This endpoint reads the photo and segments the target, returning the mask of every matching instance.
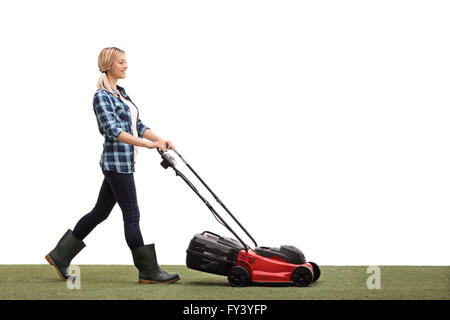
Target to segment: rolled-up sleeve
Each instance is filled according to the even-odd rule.
[[[151,129],[149,127],[142,123],[142,122],[138,117],[137,122],[137,126],[138,136],[139,138],[143,138],[144,131],[147,129]]]
[[[105,90],[100,90],[95,93],[93,101],[93,106],[97,121],[100,133],[106,138],[116,141],[118,136],[123,130],[120,123],[120,120],[117,115],[114,111],[109,97]]]

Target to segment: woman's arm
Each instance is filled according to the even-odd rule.
[[[166,147],[167,149],[171,150],[175,149],[175,148],[172,142],[168,140],[165,140],[156,135],[150,128],[145,129],[145,130],[143,134],[143,138],[152,141],[156,143],[163,143]]]
[[[144,147],[152,149],[157,147],[165,151],[165,145],[164,141],[160,140],[156,141],[147,141],[136,137],[130,134],[125,131],[121,131],[119,135],[117,137],[117,141],[129,144],[135,146]],[[145,130],[149,132],[150,129]]]

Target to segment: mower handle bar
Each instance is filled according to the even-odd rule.
[[[191,182],[176,168],[172,158],[165,152],[164,152],[158,147],[157,150],[163,159],[162,166],[167,169],[170,166],[175,171],[176,175],[181,177],[201,199],[210,210],[214,216],[218,218],[223,225],[242,243],[247,252],[248,246],[243,241],[235,232],[215,210],[203,196],[199,192]],[[218,203],[223,207],[232,218],[246,234],[253,242],[257,248],[257,243],[247,230],[243,226],[218,197],[203,180],[187,162],[175,148],[170,150],[174,151],[177,155],[194,174],[213,196]]]

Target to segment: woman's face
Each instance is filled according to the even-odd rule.
[[[113,77],[118,79],[122,79],[126,78],[126,71],[128,67],[127,64],[125,54],[122,53],[113,65],[108,72],[109,75]]]

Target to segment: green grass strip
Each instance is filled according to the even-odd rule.
[[[450,299],[450,274],[448,266],[380,266],[380,289],[367,289],[367,279],[372,275],[367,272],[367,266],[323,266],[321,279],[307,287],[301,288],[293,286],[254,285],[242,288],[229,287],[226,277],[195,271],[179,265],[160,266],[167,271],[181,274],[181,280],[171,285],[139,284],[137,280],[137,269],[131,265],[79,265],[81,273],[80,289],[69,289],[66,282],[58,277],[53,267],[44,264],[40,265],[0,265],[0,299],[6,300],[25,299],[92,299],[127,299],[138,300],[142,299],[173,300],[268,300],[318,300],[322,299],[333,300],[375,300],[379,299],[388,300],[410,299],[419,300],[433,299],[446,300]]]

